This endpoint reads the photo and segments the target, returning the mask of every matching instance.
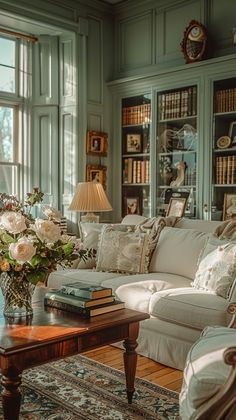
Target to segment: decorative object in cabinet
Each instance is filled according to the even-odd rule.
[[[134,212],[148,217],[151,215],[150,202],[150,138],[151,106],[150,94],[146,94],[122,99],[122,216]]]
[[[168,204],[167,197],[173,198],[176,193],[178,198],[187,198],[186,214],[192,217],[196,215],[196,176],[197,154],[197,86],[189,86],[178,89],[158,93],[157,138],[157,161],[158,165],[157,182],[157,214],[166,215]],[[187,196],[181,195],[182,190]],[[171,190],[171,195],[166,192]],[[190,191],[191,193],[191,201],[190,198]]]

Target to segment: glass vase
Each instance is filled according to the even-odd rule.
[[[7,273],[3,273],[0,277],[0,284],[2,292],[4,299],[4,303],[3,314],[7,317],[17,318],[18,317],[27,317],[32,316],[33,312],[32,305],[32,298],[34,291],[35,287],[32,283],[28,282],[26,278],[18,276],[10,275]]]

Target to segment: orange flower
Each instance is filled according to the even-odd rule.
[[[1,270],[5,272],[9,271],[10,269],[10,265],[7,261],[3,261],[0,266]]]
[[[16,264],[14,268],[14,271],[18,272],[22,271],[23,267],[21,264]]]

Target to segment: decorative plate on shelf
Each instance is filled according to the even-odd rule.
[[[217,147],[221,149],[228,148],[231,144],[231,138],[228,136],[221,136],[217,141],[216,143]]]

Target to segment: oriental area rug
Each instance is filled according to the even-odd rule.
[[[77,355],[24,371],[21,389],[22,397],[20,420],[79,420],[83,419],[90,420],[157,420],[162,419],[175,420],[179,419],[178,394],[139,378],[135,382],[135,392],[132,405],[127,404],[124,373],[99,363],[81,355]],[[4,418],[1,410],[0,419]]]

